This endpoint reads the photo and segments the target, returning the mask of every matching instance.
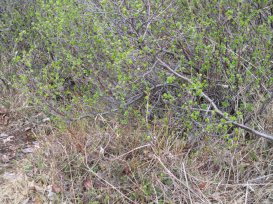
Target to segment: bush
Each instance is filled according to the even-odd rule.
[[[11,73],[15,84],[25,87],[34,97],[34,102],[44,107],[45,111],[59,117],[63,117],[67,120],[117,112],[124,114],[122,121],[126,123],[131,118],[141,114],[144,122],[166,119],[172,121],[173,126],[183,130],[188,135],[200,135],[200,128],[206,134],[213,135],[236,136],[236,131],[228,120],[215,116],[213,108],[202,94],[206,94],[230,120],[253,125],[259,121],[259,116],[264,114],[264,108],[272,103],[272,38],[273,14],[269,1],[256,2],[212,1],[146,1],[84,1],[68,0],[44,1],[40,0],[27,3],[23,1],[3,4],[4,11],[1,17],[2,31],[2,57],[9,53],[7,61],[13,64]],[[164,64],[192,81],[188,84],[169,71]]]

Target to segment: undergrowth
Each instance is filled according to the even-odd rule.
[[[100,116],[92,122],[86,121],[68,126],[64,131],[53,130],[47,137],[41,129],[38,137],[42,147],[25,162],[25,173],[40,186],[53,186],[57,203],[246,203],[272,203],[272,145],[262,139],[248,140],[240,139],[231,146],[224,140],[208,136],[194,142],[190,142],[170,134],[166,130],[167,126],[155,127],[156,131],[148,131],[146,126],[131,124],[123,125],[113,120],[109,121]]]
[[[4,166],[12,160],[20,175],[9,184],[11,174],[3,174],[0,197],[1,203],[213,203],[273,203],[272,172],[273,92],[272,57],[273,5],[271,0],[257,1],[238,1],[168,0],[164,1],[152,0],[45,0],[0,1],[0,97],[1,153]],[[21,156],[15,152],[34,142],[39,144],[34,151],[28,146],[29,156]],[[14,140],[19,149],[7,145]]]

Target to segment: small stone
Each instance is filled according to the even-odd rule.
[[[5,139],[3,139],[3,143],[6,144],[4,143],[11,142],[13,140],[14,136],[10,136]]]
[[[43,123],[51,121],[50,120],[50,118],[44,118],[42,121]]]
[[[2,162],[6,163],[10,161],[10,158],[6,155],[2,155],[2,159],[1,157]]]
[[[3,133],[1,133],[0,136],[0,138],[7,138],[9,136],[7,134]]]
[[[27,153],[33,153],[34,151],[34,149],[30,147],[28,148],[22,149],[22,152],[26,154]]]

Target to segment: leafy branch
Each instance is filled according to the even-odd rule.
[[[257,136],[265,138],[271,140],[273,140],[273,135],[267,134],[256,130],[243,124],[237,122],[232,120],[222,112],[214,102],[208,95],[203,92],[201,92],[200,95],[202,97],[209,103],[211,104],[213,108],[216,113],[227,121],[227,123],[231,123],[233,125],[237,127],[245,130]],[[189,84],[193,84],[193,82],[188,78],[180,74],[174,70],[168,65],[163,61],[160,58],[156,57],[156,58],[163,66],[163,67],[176,76]]]

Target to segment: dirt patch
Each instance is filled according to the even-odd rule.
[[[14,160],[18,160],[24,158],[25,154],[32,153],[38,145],[35,141],[35,138],[32,131],[34,124],[30,124],[30,122],[28,126],[22,124],[22,118],[16,117],[15,118],[16,114],[10,110],[0,107],[0,119],[1,117],[0,124],[0,168],[5,168],[11,164]]]

